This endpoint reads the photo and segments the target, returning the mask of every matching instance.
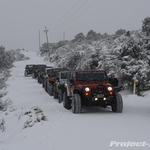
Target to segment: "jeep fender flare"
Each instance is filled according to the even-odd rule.
[[[78,88],[73,90],[73,94],[77,94],[81,95],[82,91],[83,93],[83,88]]]
[[[49,84],[52,85],[55,83],[49,80]]]
[[[68,92],[66,86],[63,90],[63,93],[66,92],[68,97]]]

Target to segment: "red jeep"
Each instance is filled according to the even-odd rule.
[[[46,91],[48,92],[50,96],[53,96],[54,88],[54,84],[56,80],[56,76],[57,72],[59,72],[65,70],[70,70],[67,68],[52,68],[54,69],[50,69],[49,72],[48,76],[49,76],[46,81],[46,84],[47,88],[46,86],[47,90]]]
[[[72,106],[72,112],[75,113],[81,113],[82,106],[97,106],[104,107],[104,108],[109,105],[112,107],[112,111],[115,112],[121,113],[123,109],[123,103],[121,95],[119,93],[115,92],[113,87],[109,82],[109,80],[106,71],[102,70],[86,70],[82,71],[74,71],[69,73],[68,76],[66,89],[63,95],[63,106],[67,109],[71,109]]]

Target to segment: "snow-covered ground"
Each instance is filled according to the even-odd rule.
[[[24,69],[26,64],[43,63],[43,58],[39,57],[35,52],[26,52],[26,56],[30,57],[30,60],[16,62],[11,70],[11,76],[7,82],[8,85],[6,89],[9,93],[2,100],[10,99],[12,102],[11,106],[5,111],[0,111],[0,119],[4,118],[5,122],[5,131],[0,133],[0,150],[102,150],[131,149],[150,149],[150,135],[150,92],[146,92],[144,97],[140,97],[133,95],[127,91],[121,92],[123,99],[124,104],[124,108],[123,113],[113,113],[110,108],[102,108],[94,107],[84,108],[82,114],[73,114],[71,110],[67,110],[52,97],[47,94],[42,87],[36,80],[29,77],[24,77]],[[113,141],[120,142],[141,142],[139,143],[131,143],[127,148],[123,145],[127,143],[121,143],[117,148]],[[46,116],[47,120],[37,120],[42,116]],[[132,146],[132,144],[136,144],[136,146]]]

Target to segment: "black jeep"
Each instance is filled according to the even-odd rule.
[[[24,76],[27,77],[28,75],[32,75],[33,71],[35,65],[33,64],[28,64],[30,65],[26,65],[24,73]]]
[[[39,71],[44,69],[46,66],[47,65],[41,64],[37,64],[39,65],[35,65],[32,75],[32,78],[37,78],[38,77],[38,73]]]

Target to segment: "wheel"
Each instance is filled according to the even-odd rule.
[[[34,79],[35,78],[35,74],[33,72],[32,74],[32,78]]]
[[[65,91],[63,94],[63,104],[64,108],[69,109],[67,110],[71,109],[71,100],[67,97],[67,93]]]
[[[37,79],[38,83],[40,83],[40,80],[38,76]]]
[[[43,82],[41,77],[40,76],[39,83],[40,84],[44,83]]]
[[[24,75],[26,78],[27,76],[27,74],[25,70]]]
[[[49,85],[49,92],[50,96],[53,96],[53,88],[54,90],[53,85]]]
[[[57,94],[55,86],[53,91],[54,99],[58,99],[58,92]]]
[[[121,95],[117,93],[116,96],[116,101],[112,103],[114,104],[110,105],[112,106],[112,111],[118,113],[122,113],[123,109],[123,103],[122,96]]]
[[[79,94],[75,94],[73,95],[72,106],[72,112],[75,113],[81,113],[82,106],[81,101],[81,96]]]
[[[63,100],[63,91],[60,89],[58,89],[58,103],[61,103]]]
[[[44,88],[45,87],[44,84],[44,79],[42,82],[42,87]]]
[[[45,86],[44,86],[46,93],[47,91],[47,82],[45,82]]]

